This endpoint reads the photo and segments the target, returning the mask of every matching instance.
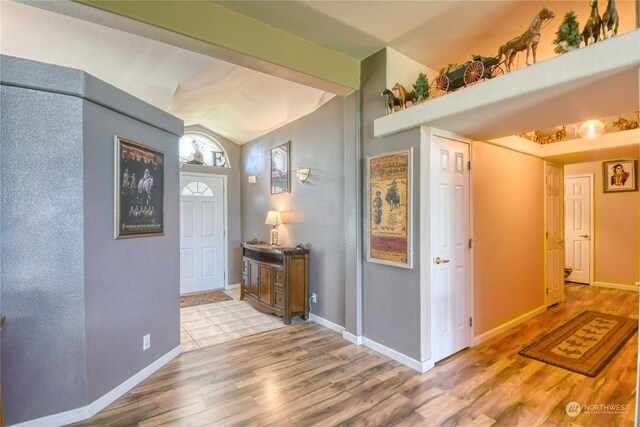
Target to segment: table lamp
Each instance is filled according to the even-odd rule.
[[[273,226],[271,233],[271,240],[270,244],[274,246],[278,246],[278,233],[275,226],[282,224],[281,217],[281,213],[278,211],[269,211],[266,219],[265,224]]]

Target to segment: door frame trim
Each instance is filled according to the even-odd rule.
[[[420,131],[420,161],[419,165],[420,219],[419,233],[420,251],[420,349],[421,356],[420,360],[424,373],[432,368],[436,362],[433,358],[433,339],[434,335],[431,303],[432,299],[431,290],[432,259],[431,246],[431,219],[430,210],[431,206],[430,175],[431,171],[430,162],[432,143],[432,137],[437,136],[467,144],[469,148],[469,160],[472,160],[472,139],[450,132],[425,126],[421,126]],[[474,309],[473,250],[469,250],[468,277],[469,284],[468,301],[469,315],[473,320],[475,316]],[[473,203],[472,168],[468,175],[469,195],[469,210],[468,214],[469,228],[469,238],[473,237]],[[468,346],[473,347],[475,325],[469,328],[468,339]]]
[[[589,256],[590,260],[589,285],[593,287],[595,280],[595,215],[594,217],[595,212],[594,208],[595,204],[595,190],[594,186],[595,180],[595,173],[583,173],[585,174],[564,175],[565,184],[567,178],[589,178],[590,192],[590,204],[589,208],[590,214],[590,228],[589,232],[591,237],[590,252]],[[566,229],[565,231],[565,242],[566,240]],[[566,226],[566,220],[565,222],[565,228]]]
[[[565,203],[564,186],[564,165],[555,161],[543,160],[543,172],[542,176],[543,188],[543,222],[544,232],[547,233],[547,197],[546,170],[546,166],[549,165],[559,168],[562,174],[562,191],[560,191],[561,200],[560,203],[560,210],[561,208],[560,218],[562,222],[562,236],[565,237],[565,228],[564,219],[565,211],[564,207]],[[547,282],[548,273],[547,252],[547,240],[546,233],[543,237],[544,241],[543,247],[544,259],[544,277],[542,289],[546,308],[549,307],[548,301]],[[564,302],[566,296],[564,282],[562,288],[562,294],[559,302]],[[563,249],[562,253],[563,257],[562,267],[564,272],[564,258],[566,241],[563,245]]]
[[[224,205],[223,210],[223,223],[224,231],[223,229],[224,236],[223,240],[224,246],[224,269],[223,278],[224,290],[229,290],[229,255],[228,242],[229,238],[228,227],[228,216],[227,183],[227,175],[209,173],[193,172],[180,171],[180,177],[185,176],[189,176],[215,178],[221,178],[223,181],[223,201]],[[180,198],[181,197],[182,188],[180,188]],[[179,224],[181,224],[181,217],[179,220]]]

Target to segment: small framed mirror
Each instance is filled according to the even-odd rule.
[[[290,141],[271,149],[271,194],[275,194],[286,193],[290,191],[290,170],[289,165]]]

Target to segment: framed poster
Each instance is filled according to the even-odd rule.
[[[271,185],[271,194],[275,194],[286,193],[290,191],[290,178],[289,157],[290,141],[271,149],[270,157]]]
[[[636,164],[636,160],[616,160],[612,161],[603,162],[603,181],[604,187],[603,191],[606,193],[613,192],[637,191]]]
[[[147,146],[116,136],[115,141],[115,229],[114,238],[118,239],[122,238],[141,237],[164,235],[164,187],[163,183],[164,173],[164,152],[154,148]]]
[[[367,245],[367,261],[406,268],[412,268],[412,149],[404,151],[367,157],[367,202],[368,222]]]

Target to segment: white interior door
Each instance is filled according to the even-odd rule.
[[[181,174],[181,253],[180,257],[181,275],[181,293],[189,293],[224,288],[225,282],[225,221],[224,178],[198,175]]]
[[[561,302],[564,297],[564,237],[563,214],[563,170],[560,166],[545,162],[545,275],[546,305],[549,306]]]
[[[591,219],[593,190],[591,176],[584,176],[566,177],[564,181],[565,193],[565,265],[573,269],[567,280],[580,283],[590,284],[591,270],[591,256],[592,234]]]
[[[431,271],[432,349],[434,362],[442,359],[469,346],[471,338],[470,326],[470,286],[469,267],[470,189],[468,163],[469,159],[469,144],[438,136],[432,135],[430,150],[430,207],[431,251],[432,258]]]

